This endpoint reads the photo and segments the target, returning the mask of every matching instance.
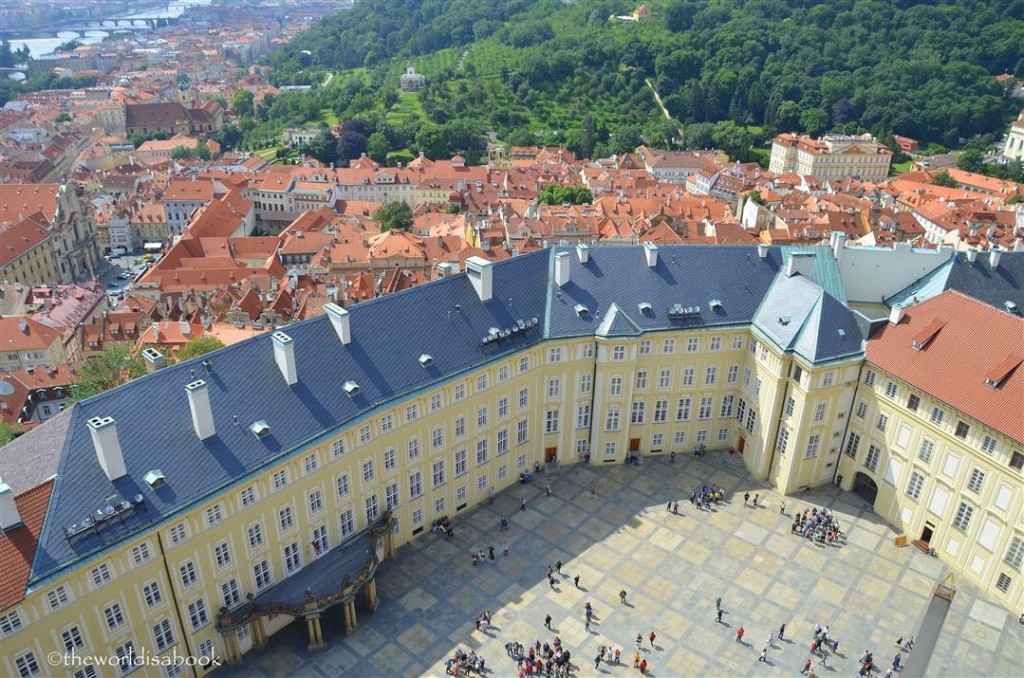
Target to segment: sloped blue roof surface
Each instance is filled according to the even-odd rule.
[[[659,246],[657,266],[648,268],[642,246],[590,247],[589,263],[581,264],[573,248],[551,248],[493,264],[493,299],[482,304],[465,273],[350,307],[352,343],[342,346],[328,317],[324,316],[282,328],[293,340],[299,383],[289,388],[275,363],[271,335],[265,334],[189,362],[171,366],[73,406],[52,496],[32,570],[33,582],[192,506],[231,484],[339,428],[348,427],[392,402],[549,338],[594,335],[613,302],[619,309],[607,326],[611,334],[750,325],[779,273],[784,259],[779,247],[771,247],[762,259],[754,246]],[[773,297],[772,307],[800,307],[802,315],[785,341],[788,347],[816,304],[821,306],[815,320],[823,333],[847,326],[842,304],[811,283],[786,278],[787,304]],[[94,417],[114,417],[127,469],[126,476],[110,482],[99,466],[86,421]],[[127,501],[141,493],[143,504],[97,534],[88,533],[69,543],[63,529],[93,514],[114,493]],[[217,435],[200,442],[193,427],[184,385],[201,378],[207,382]],[[560,289],[553,282],[553,254],[570,251],[570,282]],[[800,339],[826,358],[839,348],[815,340],[810,327]],[[167,483],[154,489],[142,480],[147,472],[160,469]],[[522,320],[527,327],[484,343],[492,328],[506,331]],[[266,420],[270,431],[258,439],[247,428],[257,420]],[[359,384],[359,392],[351,398],[341,388],[348,379]],[[434,361],[424,369],[417,358],[426,352]],[[582,318],[574,309],[577,303],[590,309]],[[640,303],[650,303],[651,313],[640,313]],[[213,364],[209,373],[201,363],[205,357]],[[850,315],[848,335],[857,327]]]
[[[824,246],[790,245],[781,247],[784,265],[792,254],[815,253],[814,266],[811,274],[815,282],[819,285],[829,294],[843,303],[848,303],[839,268],[829,248]]]
[[[606,337],[617,336],[635,336],[641,334],[641,330],[617,304],[613,302],[605,313],[596,333],[597,335]]]
[[[864,348],[864,335],[855,314],[851,310],[827,293],[823,292],[801,330],[794,347],[795,352],[813,362],[827,361],[861,353]]]
[[[917,281],[885,300],[886,305],[912,305],[929,299],[947,290],[955,290],[1001,310],[1005,310],[1005,302],[1010,301],[1024,311],[1024,252],[1007,252],[1000,252],[999,264],[992,268],[990,253],[979,252],[974,262],[968,261],[966,252],[958,252],[948,261]]]

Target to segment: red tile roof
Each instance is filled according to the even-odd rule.
[[[0,570],[4,574],[0,579],[0,612],[20,602],[24,597],[32,563],[35,555],[39,536],[48,505],[54,481],[49,480],[15,497],[15,503],[24,525],[5,532],[0,531]]]
[[[899,325],[887,325],[868,341],[867,352],[869,362],[1016,441],[1024,441],[1024,369],[1010,367],[1009,373],[994,388],[985,382],[994,372],[1005,370],[1011,359],[1024,360],[1024,320],[951,290],[907,310]]]

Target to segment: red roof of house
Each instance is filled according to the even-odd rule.
[[[49,480],[15,497],[15,503],[21,518],[23,525],[6,532],[0,531],[0,570],[4,574],[0,579],[0,611],[10,607],[21,601],[24,597],[32,563],[35,556],[39,536],[50,498],[54,481]]]
[[[1018,367],[1007,370],[1005,365],[1024,359],[1024,318],[1009,314],[955,291],[950,290],[908,309],[898,325],[888,324],[867,342],[867,356],[869,362],[995,430],[1017,441],[1024,441],[1024,371]],[[989,378],[997,372],[1007,372],[997,383]]]

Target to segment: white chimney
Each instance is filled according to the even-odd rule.
[[[166,358],[157,349],[150,347],[143,350],[142,353],[148,374],[151,373],[166,366]]]
[[[294,344],[293,339],[282,331],[275,331],[272,335],[272,339],[274,350],[275,360],[288,385],[293,387],[297,382],[297,371],[294,350]]]
[[[834,239],[833,250],[833,256],[837,262],[841,261],[846,242],[847,237],[846,233],[840,232],[833,232]]]
[[[902,319],[905,313],[906,307],[899,305],[893,305],[891,308],[889,318],[889,323],[892,325],[897,325]]]
[[[589,260],[589,246],[580,242],[576,247],[577,254],[578,258],[581,263],[587,263]]]
[[[973,249],[969,249],[966,254],[966,258],[968,262],[972,263],[976,262],[978,251]]]
[[[0,529],[5,532],[23,523],[15,502],[15,494],[11,487],[5,483],[0,478]]]
[[[807,253],[796,253],[790,254],[787,264],[786,275],[789,277],[799,274],[809,280],[814,281],[813,272],[816,256],[812,251]]]
[[[114,419],[110,417],[93,417],[87,421],[99,463],[108,478],[112,480],[119,478],[127,474],[123,454],[120,446]]]
[[[993,270],[998,267],[1001,256],[1001,251],[997,249],[992,249],[990,253],[990,265]]]
[[[216,431],[206,382],[201,379],[190,383],[185,386],[191,412],[194,429],[200,440],[204,440],[215,435]]]
[[[19,320],[19,330],[24,333],[28,331],[28,324],[26,319],[23,318]]]
[[[466,259],[466,272],[480,300],[484,303],[492,299],[492,263],[478,256],[474,256]]]
[[[758,254],[759,258],[763,259],[767,257],[769,249],[768,245],[762,244],[757,245]]]
[[[655,268],[657,264],[658,251],[657,247],[654,243],[648,242],[643,244],[644,253],[647,265],[650,268]]]
[[[330,321],[339,339],[343,345],[347,345],[351,343],[351,337],[350,316],[348,311],[336,304],[332,303],[324,304],[324,310]]]
[[[560,252],[555,255],[554,260],[555,271],[554,272],[556,285],[562,287],[570,281],[570,264],[568,252]]]

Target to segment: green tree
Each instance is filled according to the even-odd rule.
[[[540,204],[552,205],[569,204],[587,204],[593,202],[593,196],[591,191],[581,186],[575,186],[556,184],[549,184],[538,194],[537,199]]]
[[[175,146],[171,152],[171,159],[188,159],[196,157],[196,151],[185,146]]]
[[[961,153],[957,160],[957,167],[965,171],[972,172],[981,172],[984,168],[984,159],[983,152],[977,148],[969,148]]]
[[[819,137],[829,128],[829,115],[824,109],[818,108],[810,108],[803,111],[800,115],[800,125],[803,129],[805,133],[813,137]]]
[[[411,227],[413,222],[413,216],[412,211],[407,203],[400,201],[396,201],[387,203],[376,210],[373,215],[374,220],[380,223],[382,231],[387,231],[395,229],[408,231]]]
[[[133,353],[133,348],[123,344],[113,344],[105,347],[103,352],[98,356],[88,358],[79,371],[76,381],[71,384],[69,403],[85,399],[114,388],[142,375],[146,372],[144,361]]]
[[[250,90],[236,90],[232,96],[231,102],[232,102],[231,108],[236,116],[250,116],[254,113],[253,105],[254,95]]]
[[[223,343],[219,338],[212,336],[204,336],[195,338],[186,343],[182,348],[178,350],[176,357],[178,361],[184,361],[219,349],[224,347]]]
[[[66,112],[62,112],[55,118],[55,122],[68,122],[72,120],[71,116]]]
[[[0,447],[12,441],[16,436],[12,427],[7,422],[0,422]]]
[[[367,141],[367,154],[371,158],[379,163],[384,163],[392,149],[391,145],[386,134],[379,131],[371,134]]]
[[[958,185],[956,181],[951,177],[948,171],[944,170],[941,170],[932,176],[932,181],[935,185],[950,188],[956,188]]]

